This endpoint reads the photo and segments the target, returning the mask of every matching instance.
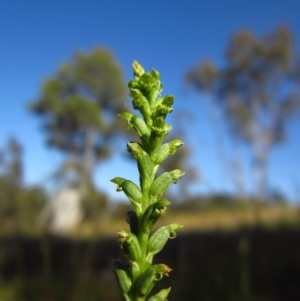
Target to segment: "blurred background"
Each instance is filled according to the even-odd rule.
[[[127,155],[126,142],[136,138],[117,114],[132,108],[126,83],[133,78],[131,62],[138,60],[148,72],[153,68],[160,72],[164,86],[163,95],[170,94],[175,96],[174,112],[167,117],[172,129],[168,139],[180,138],[186,144],[162,166],[162,172],[177,168],[185,170],[187,174],[167,192],[172,204],[157,226],[177,222],[185,226],[176,239],[169,242],[155,261],[166,263],[174,269],[170,277],[159,282],[157,288],[172,286],[169,300],[262,300],[300,300],[300,134],[300,26],[299,22],[300,2],[296,0],[228,1],[97,1],[37,1],[1,1],[0,20],[1,51],[0,64],[0,301],[114,301],[123,300],[112,271],[112,259],[125,258],[117,243],[116,231],[127,227],[125,216],[131,208],[123,193],[117,193],[111,179],[118,176],[139,182],[135,162]]]

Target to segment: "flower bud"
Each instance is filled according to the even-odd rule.
[[[150,184],[150,180],[152,176],[153,168],[153,164],[149,156],[144,150],[138,143],[130,142],[127,144],[129,152],[131,153],[133,157],[137,159],[137,163],[139,172],[140,173],[141,185],[142,189],[149,189]]]
[[[137,80],[134,79],[134,80],[129,81],[128,86],[129,88],[138,89],[140,88]]]
[[[186,173],[178,169],[177,169],[170,172],[166,172],[161,175],[155,180],[151,186],[150,191],[149,190],[150,195],[158,197],[161,197],[170,185],[172,183],[176,184],[178,181],[178,179],[179,177],[184,175]]]
[[[126,222],[130,225],[130,230],[133,234],[138,235],[138,223],[137,214],[133,211],[128,211],[127,214]]]
[[[133,108],[140,111],[140,112],[143,116],[148,127],[152,125],[152,112],[148,101],[146,97],[142,94],[140,90],[136,89],[130,89],[130,95],[133,99],[132,102]]]
[[[165,118],[167,114],[172,112],[174,110],[172,109],[174,108],[163,105],[160,105],[160,106],[156,108],[155,112],[155,116],[161,116]]]
[[[174,104],[174,96],[172,95],[166,95],[163,99],[162,104],[163,104],[170,107]]]
[[[149,128],[147,126],[143,119],[139,117],[128,112],[124,112],[120,114],[119,115],[119,116],[127,120],[128,126],[131,127],[133,126],[135,130],[136,130],[144,145],[147,147],[150,134]]]
[[[161,145],[163,138],[165,138],[168,134],[172,127],[164,122],[164,118],[163,117],[159,117],[155,119],[155,123],[151,128],[151,133],[150,137],[151,145],[150,143],[151,151],[151,158],[154,162],[157,155],[157,153]]]
[[[151,73],[150,73],[152,77],[158,80],[160,80],[160,74],[157,70],[153,68],[151,71]]]
[[[126,293],[130,290],[132,283],[130,268],[130,266],[129,264],[118,259],[116,260],[114,260],[113,263],[114,268],[113,270],[115,274],[120,287],[122,292],[125,293]]]
[[[161,116],[165,118],[167,114],[172,112],[173,110],[172,105],[174,102],[174,97],[171,95],[166,95],[161,101],[157,102],[156,101],[155,112],[155,116]]]
[[[175,238],[176,236],[176,231],[180,230],[183,226],[175,223],[170,225],[162,227],[155,231],[151,236],[148,242],[147,251],[147,262],[151,263],[152,261],[153,256],[161,251],[169,238]]]
[[[135,77],[139,77],[143,75],[145,72],[143,67],[135,60],[134,60],[132,65],[133,67],[134,75]]]
[[[144,73],[139,79],[138,81],[139,85],[144,92],[148,92],[152,90],[157,90],[159,82],[149,74],[148,73]]]
[[[116,231],[119,236],[119,239],[118,239],[120,247],[123,249],[126,255],[130,261],[138,262],[140,260],[141,254],[140,246],[137,237],[132,233],[125,230]]]
[[[123,191],[137,211],[137,212],[141,212],[142,208],[142,200],[143,196],[141,191],[138,186],[131,181],[120,177],[116,177],[110,181],[116,184],[117,184],[117,191]]]
[[[167,136],[168,132],[173,128],[171,126],[165,123],[164,118],[165,117],[159,116],[154,120],[152,128],[152,133],[157,136],[163,137]]]
[[[172,271],[173,270],[166,265],[162,264],[158,264],[152,266],[138,278],[136,283],[136,287],[138,294],[138,296],[143,297],[148,295],[156,282],[162,279],[163,275],[168,276],[170,271]]]
[[[142,222],[142,230],[147,233],[149,233],[152,228],[160,216],[165,213],[166,209],[166,206],[170,204],[170,203],[171,202],[166,199],[160,199],[160,200],[152,204],[148,207],[143,215]]]
[[[162,144],[158,151],[157,157],[155,161],[155,164],[160,164],[170,155],[174,155],[177,150],[177,148],[184,144],[183,142],[177,139],[168,143]]]
[[[129,95],[134,99],[141,99],[141,101],[144,101],[143,97],[144,97],[143,93],[140,90],[140,88],[130,88],[130,92]]]

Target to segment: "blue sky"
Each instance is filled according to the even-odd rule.
[[[26,110],[26,105],[37,97],[43,80],[55,73],[60,64],[69,60],[77,50],[89,51],[98,46],[108,47],[123,68],[126,80],[131,79],[131,63],[135,59],[142,63],[146,69],[155,68],[160,71],[164,87],[164,94],[174,94],[176,102],[172,123],[176,122],[175,112],[187,109],[197,113],[196,120],[186,121],[186,127],[192,129],[186,136],[186,145],[193,150],[189,163],[200,168],[205,181],[197,185],[196,190],[200,192],[217,191],[232,191],[231,183],[224,173],[213,151],[213,140],[205,110],[200,101],[200,95],[184,90],[183,78],[186,71],[202,59],[210,58],[218,64],[222,64],[224,50],[231,35],[241,29],[251,29],[255,34],[262,35],[266,34],[280,24],[287,24],[293,32],[296,42],[296,48],[300,53],[300,23],[299,19],[300,1],[278,1],[274,0],[254,1],[180,1],[130,1],[100,1],[57,0],[45,1],[32,0],[22,1],[1,1],[0,18],[1,53],[0,58],[0,147],[4,146],[8,136],[14,136],[22,143],[25,152],[24,157],[25,166],[24,179],[26,184],[48,184],[50,175],[61,161],[61,156],[55,151],[46,149],[43,135],[39,129],[40,121]],[[277,187],[293,200],[300,196],[295,186],[300,185],[300,146],[299,123],[296,119],[289,124],[287,142],[275,148],[271,155],[270,172],[270,183],[272,187]],[[125,162],[118,156],[96,169],[96,184],[114,197],[114,187],[109,181],[112,177],[132,174],[133,180],[137,176],[134,165]],[[251,190],[251,182],[247,186]]]

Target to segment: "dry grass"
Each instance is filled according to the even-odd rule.
[[[247,208],[236,210],[212,209],[208,211],[191,213],[177,213],[170,211],[159,220],[157,227],[175,222],[184,225],[183,231],[213,231],[217,230],[224,231],[230,231],[245,227],[253,227],[259,225],[267,228],[284,227],[288,226],[293,227],[299,225],[300,219],[300,210],[292,207],[283,206],[262,207],[255,211],[251,208]],[[101,220],[96,224],[84,223],[73,232],[71,236],[82,237],[101,236],[101,237],[114,235],[119,229],[128,229],[128,226],[125,221],[125,216],[124,219],[111,219]]]
[[[237,210],[227,210],[217,209],[206,212],[182,215],[173,215],[171,220],[175,220],[179,223],[185,225],[184,229],[187,231],[196,231],[219,230],[230,230],[245,227],[252,227],[258,225],[262,225],[266,227],[270,227],[288,225],[295,225],[297,221],[297,212],[295,209],[286,207],[270,207],[268,208],[262,208],[256,211],[251,209]],[[167,224],[171,218],[167,216]]]

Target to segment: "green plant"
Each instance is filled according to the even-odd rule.
[[[154,69],[147,74],[138,62],[133,61],[134,79],[129,82],[130,95],[133,99],[132,104],[134,109],[139,111],[143,118],[126,111],[119,116],[127,120],[129,128],[134,127],[140,139],[140,143],[130,142],[127,145],[128,150],[136,160],[140,178],[140,187],[131,181],[123,178],[117,177],[111,180],[117,187],[117,191],[123,191],[133,206],[135,211],[128,211],[126,220],[130,227],[130,231],[122,230],[118,231],[119,243],[129,262],[124,262],[118,259],[114,261],[114,270],[120,287],[127,301],[144,301],[157,281],[168,275],[172,269],[164,264],[152,264],[154,255],[161,251],[169,238],[176,238],[176,232],[183,227],[175,223],[160,228],[150,235],[151,230],[158,219],[166,211],[166,207],[171,202],[161,197],[172,183],[177,183],[180,176],[184,175],[184,172],[178,169],[156,176],[160,164],[170,155],[174,154],[179,146],[183,145],[183,141],[175,140],[166,143],[162,143],[172,127],[165,123],[166,116],[173,111],[174,96],[170,95],[161,97],[162,85],[158,71]],[[170,288],[159,291],[147,301],[164,301],[169,294]]]

